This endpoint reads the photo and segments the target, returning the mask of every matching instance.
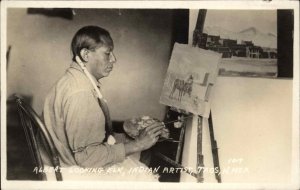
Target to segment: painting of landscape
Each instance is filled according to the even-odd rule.
[[[218,73],[218,66],[222,55],[210,50],[205,50],[200,48],[196,48],[188,45],[175,43],[166,76],[162,92],[160,99],[160,103],[181,109],[191,113],[205,117],[209,117],[210,105],[210,101],[209,101]]]
[[[222,58],[219,70],[219,75],[224,76],[236,76],[259,77],[277,77],[277,14],[276,10],[207,10],[203,31],[200,33],[194,33],[194,44],[197,44],[201,48],[214,51],[222,54]]]

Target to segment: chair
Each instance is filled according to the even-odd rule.
[[[62,175],[60,169],[60,163],[57,150],[43,122],[36,113],[29,105],[25,103],[22,97],[15,95],[15,100],[23,129],[25,134],[26,140],[28,144],[31,155],[36,166],[40,169],[44,169],[44,164],[42,160],[40,151],[39,146],[43,146],[48,154],[53,165],[55,169],[55,176],[57,181],[62,181]],[[47,175],[43,172],[37,172],[40,174],[39,177],[40,180],[47,180]],[[41,137],[39,140],[37,137],[38,133]]]

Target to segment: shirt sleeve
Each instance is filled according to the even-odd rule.
[[[77,164],[82,167],[102,167],[123,161],[125,158],[125,149],[123,143],[113,145],[109,145],[106,143],[101,143],[105,136],[105,120],[101,109],[96,99],[92,93],[87,91],[81,91],[76,93],[69,97],[65,102],[64,106],[63,115],[65,123],[65,128],[66,134],[71,151],[84,147],[88,147],[81,151],[74,153],[74,157]],[[89,145],[92,143],[99,143],[96,145]]]

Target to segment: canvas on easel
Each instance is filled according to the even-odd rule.
[[[162,92],[160,99],[160,103],[170,106],[185,110],[185,111],[208,118],[209,117],[210,107],[209,99],[218,74],[218,68],[221,58],[221,54],[215,52],[194,47],[184,44],[175,43],[166,76]]]

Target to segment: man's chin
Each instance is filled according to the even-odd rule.
[[[103,74],[103,77],[108,77],[110,74],[110,72],[107,72]]]

